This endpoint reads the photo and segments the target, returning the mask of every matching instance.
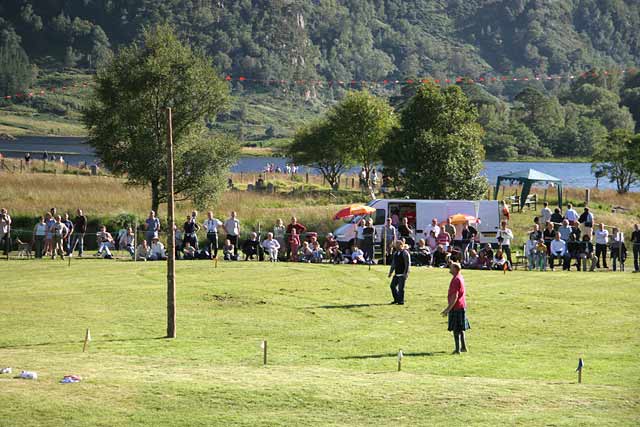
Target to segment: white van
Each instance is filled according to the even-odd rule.
[[[375,199],[366,205],[376,208],[376,212],[370,216],[374,221],[379,243],[386,218],[391,217],[395,220],[407,217],[410,227],[414,232],[414,240],[425,238],[424,231],[431,222],[433,218],[437,218],[439,224],[444,222],[450,217],[457,214],[462,214],[477,217],[480,221],[478,225],[472,224],[478,231],[481,244],[488,243],[497,244],[497,234],[500,224],[500,209],[498,201],[434,200],[388,199]],[[356,225],[363,216],[355,216],[334,231],[334,235],[341,246],[346,247],[352,245],[356,236]]]

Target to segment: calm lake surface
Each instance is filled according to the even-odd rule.
[[[0,140],[0,152],[7,157],[22,158],[26,152],[30,152],[34,160],[41,160],[45,151],[48,155],[63,156],[66,162],[77,164],[81,162],[91,163],[95,161],[94,149],[83,143],[83,138],[59,137],[21,137],[13,141]],[[591,172],[591,163],[518,162],[500,162],[486,161],[483,173],[492,185],[499,175],[531,168],[562,179],[566,186],[586,188],[595,187],[596,180]],[[284,169],[287,159],[272,157],[242,157],[232,170],[234,172],[261,172],[267,163],[272,163]],[[599,184],[600,188],[615,188],[615,184],[609,182],[605,179],[601,179]],[[301,167],[298,173],[317,173],[312,169]],[[636,185],[632,191],[640,191],[640,186]],[[357,174],[358,169],[352,171]]]

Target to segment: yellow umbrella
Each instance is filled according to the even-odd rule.
[[[467,222],[473,223],[476,222],[476,217],[469,215],[459,213],[450,217],[451,223],[452,224],[456,225],[457,224],[464,224]]]

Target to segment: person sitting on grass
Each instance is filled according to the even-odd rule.
[[[164,245],[158,240],[160,239],[156,236],[152,238],[151,254],[149,259],[153,261],[160,260],[166,260],[167,257]]]
[[[354,264],[366,264],[366,261],[364,257],[364,252],[359,248],[355,245],[353,245],[351,251],[351,263]]]
[[[191,245],[191,241],[185,241],[183,248],[183,259],[188,260],[194,260],[196,255],[196,248]]]
[[[236,261],[239,259],[238,258],[235,254],[235,248],[230,239],[226,239],[223,246],[223,259],[227,261]]]
[[[468,255],[467,259],[464,264],[463,267],[469,269],[481,269],[482,267],[481,261],[479,256],[475,249],[471,249],[468,251]]]
[[[596,266],[597,262],[594,251],[594,247],[591,241],[591,237],[589,234],[585,234],[583,237],[579,247],[578,254],[578,271],[580,271],[582,266],[582,271],[587,271],[587,260],[591,262],[589,271],[595,271]]]
[[[436,251],[433,255],[433,266],[439,268],[444,268],[448,266],[450,254],[446,251],[443,245],[438,245]],[[443,230],[440,234],[446,233]]]
[[[495,270],[504,270],[505,268],[510,271],[511,270],[511,266],[510,266],[508,261],[505,257],[502,250],[498,249],[495,254],[492,260],[492,269]]]
[[[106,227],[104,225],[100,227],[100,231],[97,233],[98,251],[96,255],[98,257],[102,256],[106,259],[112,259],[113,257],[109,249],[112,248],[114,243],[114,239],[110,233],[106,231]]]
[[[311,247],[307,241],[303,241],[298,251],[298,260],[301,262],[311,263],[313,256],[313,252]]]
[[[261,256],[260,247],[260,243],[256,233],[252,232],[247,240],[244,241],[242,249],[245,257],[244,259],[245,261],[252,260],[257,256],[260,261],[263,256]]]
[[[323,257],[324,259],[324,252],[318,241],[314,241],[311,247],[312,251],[312,263],[322,263]]]
[[[562,240],[559,232],[557,232],[554,239],[551,243],[550,248],[550,267],[552,271],[554,271],[556,259],[562,259],[562,264],[563,270],[569,270],[570,258],[567,251],[566,241]]]
[[[426,244],[432,254],[437,250],[437,246],[438,246],[436,234],[434,230],[431,230],[425,241]]]
[[[131,256],[133,259],[135,247],[135,236],[133,231],[131,227],[128,227],[125,231],[121,236],[119,240],[119,248],[122,250],[126,250]]]
[[[431,266],[431,252],[424,239],[419,239],[415,251],[411,254],[416,266]]]
[[[141,242],[136,249],[136,260],[139,261],[147,261],[151,255],[151,251],[149,245],[148,245],[146,240],[142,240]]]
[[[342,258],[342,254],[339,248],[339,244],[332,233],[328,233],[324,246],[325,252],[330,260],[336,264],[340,263]]]
[[[291,227],[288,241],[290,252],[290,260],[295,262],[298,261],[298,253],[300,246],[300,239],[296,227]]]
[[[266,239],[262,242],[262,246],[265,251],[268,255],[271,262],[278,262],[278,252],[281,247],[279,241],[275,239],[273,233],[269,232]]]

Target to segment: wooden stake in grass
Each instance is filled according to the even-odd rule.
[[[263,365],[267,365],[267,340],[263,340],[261,343],[261,348],[263,351]]]
[[[398,353],[398,372],[400,372],[402,367],[402,360],[404,356],[402,350],[400,349]]]
[[[578,383],[582,383],[582,371],[584,367],[584,363],[582,358],[579,358],[578,366],[576,370],[578,373]]]
[[[83,348],[83,352],[86,352],[86,350],[88,346],[88,342],[91,341],[90,329],[88,327],[86,330],[84,342]]]
[[[167,108],[167,206],[168,214],[167,271],[167,338],[176,338],[176,312],[175,265],[175,240],[174,219],[174,164],[172,129],[172,113],[171,108]]]

